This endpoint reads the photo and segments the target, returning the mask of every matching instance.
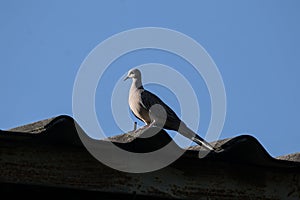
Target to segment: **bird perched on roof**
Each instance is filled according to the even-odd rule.
[[[186,125],[183,121],[181,121],[174,111],[158,97],[154,94],[144,89],[142,84],[141,73],[138,69],[131,69],[128,73],[124,80],[132,79],[132,82],[129,93],[129,98],[128,100],[130,108],[132,112],[135,116],[146,124],[142,129],[148,127],[155,126],[171,130],[177,131],[184,136],[190,139],[199,145],[204,147],[209,150],[214,150],[214,148],[207,142],[190,129]]]

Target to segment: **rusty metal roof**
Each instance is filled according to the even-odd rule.
[[[191,147],[177,160],[167,167],[153,172],[136,174],[121,172],[110,168],[96,160],[83,146],[76,131],[75,122],[71,117],[63,115],[5,131],[0,131],[0,190],[7,190],[18,191],[23,190],[62,191],[74,193],[97,193],[108,199],[146,199],[150,197],[154,199],[300,199],[300,154],[295,154],[279,157],[278,159],[271,157],[260,143],[253,136],[243,135],[233,138],[216,141],[215,145],[223,151],[211,153],[203,159],[198,158],[199,146]],[[146,132],[122,134],[108,139],[121,148],[134,152],[149,152],[160,148],[171,141],[175,149],[180,149],[168,134],[162,130],[152,137],[144,138],[138,137]],[[102,140],[96,142],[103,148],[109,141]]]

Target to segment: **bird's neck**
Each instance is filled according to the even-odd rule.
[[[131,86],[131,90],[136,89],[143,89],[143,87],[141,79],[133,79],[132,85]]]

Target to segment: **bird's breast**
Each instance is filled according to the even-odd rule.
[[[134,114],[137,117],[143,121],[147,124],[150,123],[150,119],[147,110],[141,106],[141,99],[140,92],[136,91],[134,92],[130,92],[129,98],[128,100],[129,106],[131,110]]]
[[[133,114],[137,114],[141,112],[140,99],[141,101],[140,97],[137,92],[132,92],[129,96],[128,102],[131,110],[135,113]]]

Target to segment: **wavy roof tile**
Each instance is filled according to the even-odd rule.
[[[117,171],[103,164],[90,155],[79,138],[73,118],[63,115],[4,131],[0,131],[0,182],[2,190],[11,190],[20,191],[25,190],[59,191],[70,192],[74,194],[98,193],[107,199],[117,199],[121,197],[125,199],[146,199],[150,197],[154,199],[300,199],[300,154],[293,154],[275,158],[271,157],[260,143],[254,137],[247,135],[216,141],[215,145],[222,151],[209,153],[205,158],[199,159],[198,154],[201,149],[197,146],[191,147],[186,150],[179,147],[164,130],[149,138],[140,137],[149,134],[150,129],[143,132],[122,134],[103,140],[96,140],[86,137],[101,150],[111,141],[120,148],[133,152],[140,153],[150,152],[158,149],[171,142],[172,149],[186,151],[180,158],[170,165],[160,170],[148,173],[134,174]]]

